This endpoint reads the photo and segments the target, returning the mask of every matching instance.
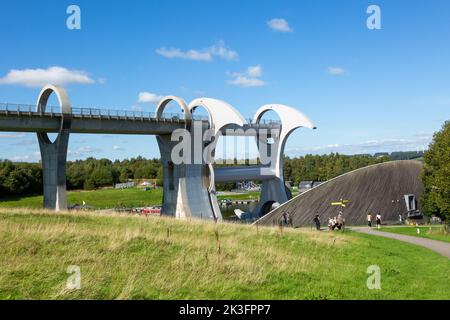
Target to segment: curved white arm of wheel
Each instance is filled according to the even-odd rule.
[[[280,104],[268,104],[261,107],[257,110],[253,119],[253,123],[258,124],[265,113],[269,111],[273,111],[277,113],[281,121],[283,131],[288,132],[300,127],[306,127],[312,129],[316,129],[316,127],[308,117],[298,110],[288,106]]]
[[[175,101],[180,107],[183,113],[186,120],[191,120],[191,114],[185,101],[181,98],[176,96],[173,96],[169,95],[171,96],[166,96],[162,98],[158,105],[156,109],[156,116],[158,120],[161,119],[164,110],[168,103],[172,102],[170,101]]]
[[[188,108],[191,114],[195,111],[196,108],[201,106],[205,108],[208,113],[210,126],[213,130],[214,136],[225,126],[231,124],[235,124],[239,126],[242,126],[247,123],[243,116],[233,107],[227,103],[223,101],[215,99],[209,98],[199,98],[192,101],[188,106]]]
[[[283,175],[282,161],[281,161],[286,141],[290,134],[296,129],[302,127],[306,127],[312,129],[316,129],[316,127],[309,118],[299,111],[291,107],[285,105],[279,104],[268,104],[264,105],[257,110],[253,119],[253,124],[258,124],[265,113],[269,111],[273,111],[277,113],[281,121],[281,131],[279,134],[279,144],[277,150],[277,156],[275,163],[271,163],[271,167],[275,169],[277,176],[282,177]],[[260,142],[266,143],[266,141],[262,141]]]
[[[45,112],[47,106],[48,100],[52,93],[56,95],[60,106],[61,112],[61,122],[59,130],[59,134],[70,129],[71,123],[71,118],[72,108],[66,90],[62,87],[55,85],[49,84],[44,86],[39,95],[37,101],[37,112]],[[46,132],[37,132],[38,139],[40,143],[47,144],[52,144]]]
[[[44,112],[47,105],[48,99],[52,93],[55,93],[59,102],[62,114],[71,114],[72,110],[70,102],[66,91],[63,87],[55,85],[49,84],[44,86],[39,95],[37,101],[37,112]]]

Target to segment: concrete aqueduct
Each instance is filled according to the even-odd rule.
[[[282,161],[285,144],[290,134],[299,127],[315,128],[314,124],[303,114],[294,108],[279,104],[267,104],[258,109],[253,119],[248,121],[233,107],[225,102],[210,98],[198,98],[187,104],[183,99],[173,96],[164,97],[157,107],[155,114],[145,113],[122,114],[108,110],[72,108],[65,89],[55,85],[47,85],[40,92],[35,110],[21,106],[0,108],[0,131],[37,132],[42,162],[44,191],[44,207],[58,211],[67,209],[66,184],[66,165],[69,137],[71,133],[139,134],[156,135],[161,155],[164,177],[162,214],[183,218],[191,217],[220,220],[222,217],[216,195],[215,182],[232,182],[244,180],[262,180],[262,187],[260,201],[254,212],[257,216],[267,212],[267,207],[276,202],[281,204],[289,200],[290,195],[285,186]],[[214,168],[214,146],[220,136],[225,135],[254,135],[261,158],[262,165]],[[173,132],[178,129],[184,130],[194,141],[196,128],[200,128],[203,137],[207,131],[210,139],[199,143],[202,155],[208,147],[212,150],[207,157],[198,156],[197,143],[192,143],[189,152],[182,150],[182,162],[173,161],[174,149],[180,141],[173,138]],[[166,118],[164,110],[170,102],[175,102],[182,110],[181,116]],[[55,94],[60,104],[60,112],[46,109],[50,94]],[[268,110],[277,113],[281,121],[268,123],[261,119]],[[195,119],[194,112],[199,107],[203,107],[208,112],[208,121]],[[56,140],[51,142],[47,133],[58,132]]]

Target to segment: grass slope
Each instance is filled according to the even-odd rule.
[[[162,198],[162,189],[156,189],[147,191],[137,188],[132,188],[128,189],[101,189],[90,191],[68,191],[68,204],[82,204],[84,200],[88,205],[98,209],[111,208],[122,206],[138,206],[157,205],[161,204]],[[30,208],[42,208],[43,200],[43,196],[29,196],[27,197],[18,197],[14,198],[0,199],[0,207],[17,208],[23,207]]]
[[[145,191],[138,188],[131,188],[127,189],[101,189],[89,191],[68,191],[68,204],[82,204],[84,200],[88,205],[98,209],[114,208],[123,206],[128,207],[135,207],[161,205],[162,201],[162,189],[157,189]],[[0,198],[0,208],[30,208],[37,209],[42,208],[43,200],[43,196],[27,196],[21,197]],[[217,197],[220,199],[229,198],[235,200],[242,200],[259,198],[259,192],[238,194],[226,195],[221,195]]]
[[[411,226],[405,227],[395,227],[381,228],[380,231],[400,234],[425,238],[447,242],[450,242],[450,234],[446,233],[443,226],[421,226],[417,227]],[[420,229],[420,234],[417,234],[417,229]]]
[[[426,249],[394,240],[349,232],[333,233],[294,229],[286,229],[281,233],[279,229],[198,221],[183,221],[167,218],[149,218],[87,213],[69,214],[40,211],[8,210],[2,209],[0,215],[0,299],[219,299],[450,299],[450,264],[448,259]],[[366,286],[368,266],[375,264],[381,267],[381,290],[369,290]],[[78,265],[81,269],[81,290],[66,290],[68,265]]]

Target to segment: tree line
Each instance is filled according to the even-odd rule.
[[[446,121],[443,125],[441,130],[434,134],[433,140],[424,156],[424,169],[422,175],[422,179],[424,187],[424,192],[421,204],[421,208],[426,214],[438,216],[446,222],[447,228],[450,224],[450,121]]]
[[[107,159],[102,159],[88,158],[84,160],[68,161],[66,171],[68,190],[90,190],[107,186],[111,186],[117,183],[129,181],[131,179],[156,179],[157,184],[162,185],[162,166],[159,159],[146,159],[142,157],[129,159],[112,161]],[[14,163],[8,160],[0,161],[0,197],[31,194],[40,194],[43,192],[42,187],[42,169],[40,163]]]
[[[388,161],[391,160],[389,156],[354,155],[344,155],[337,153],[332,153],[328,155],[307,155],[302,157],[292,158],[286,157],[284,163],[284,171],[285,179],[290,181],[291,185],[297,185],[302,181],[325,181],[345,173],[370,165]]]
[[[67,161],[67,190],[90,190],[136,179],[156,179],[157,184],[162,186],[162,165],[159,159],[148,159],[140,157],[122,160],[115,160],[88,158],[84,160]],[[324,181],[349,171],[372,164],[389,160],[388,156],[376,157],[365,155],[351,156],[336,154],[328,155],[307,155],[303,157],[293,158],[286,157],[284,162],[285,178],[295,185],[304,180]],[[40,163],[14,163],[4,159],[0,164],[0,197],[19,195],[36,194],[42,193],[42,171]],[[216,186],[218,190],[229,190],[234,188],[234,183],[227,183]]]

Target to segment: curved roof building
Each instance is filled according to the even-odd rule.
[[[290,214],[294,227],[310,226],[316,213],[321,217],[322,225],[326,225],[329,217],[334,217],[342,210],[347,225],[361,225],[366,224],[366,218],[369,211],[375,217],[376,213],[381,213],[383,222],[398,222],[400,213],[404,219],[408,212],[405,195],[413,194],[418,201],[421,197],[423,188],[420,177],[423,166],[421,162],[413,160],[405,160],[401,161],[394,161],[377,164],[355,170],[332,179],[297,196],[273,210],[257,221],[258,225],[274,225],[285,212]],[[337,204],[343,200],[345,207]]]

